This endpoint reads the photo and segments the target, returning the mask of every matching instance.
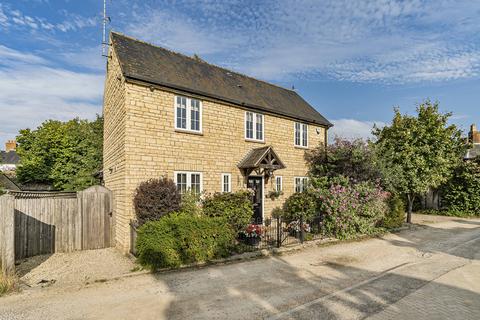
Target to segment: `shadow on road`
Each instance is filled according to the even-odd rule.
[[[476,319],[480,313],[480,293],[453,286],[430,281],[439,277],[451,270],[461,266],[465,262],[458,258],[447,270],[430,265],[408,264],[399,265],[386,272],[374,272],[356,267],[353,265],[326,261],[304,268],[292,265],[284,258],[269,258],[259,260],[217,267],[208,267],[204,269],[172,275],[156,275],[157,279],[167,284],[175,297],[166,314],[167,319],[258,319],[262,318],[303,319],[340,319],[363,318],[379,313],[390,305],[414,293],[428,285],[428,292],[433,292],[415,303],[417,308],[429,318],[446,319],[445,308],[451,308],[459,319]],[[421,247],[421,243],[409,243],[395,240],[394,245]],[[393,312],[399,315],[410,310],[404,309]],[[192,272],[195,272],[195,280],[191,281]]]
[[[480,256],[479,252],[471,249],[472,243],[477,244],[476,248],[480,247],[480,238],[478,228],[471,228],[472,224],[476,225],[480,223],[476,221],[462,220],[454,220],[458,224],[466,224],[470,227],[457,227],[445,229],[434,225],[420,225],[421,232],[405,232],[397,234],[399,239],[383,239],[394,246],[405,247],[409,247],[414,248],[424,253],[434,254],[435,253],[442,253],[472,260],[480,260]],[[463,235],[457,238],[454,243],[448,235],[451,234]]]

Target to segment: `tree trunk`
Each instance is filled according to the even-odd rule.
[[[407,219],[407,223],[411,223],[411,219],[413,208],[414,196],[413,194],[409,194],[407,195],[408,203]]]

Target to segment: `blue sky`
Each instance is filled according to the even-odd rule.
[[[207,61],[290,88],[294,86],[303,97],[335,124],[334,133],[347,137],[368,136],[373,122],[381,125],[391,120],[393,107],[398,106],[403,112],[414,113],[415,105],[427,98],[440,101],[441,110],[453,112],[452,121],[466,131],[472,122],[480,122],[480,0],[414,0],[398,1],[380,0],[358,1],[353,0],[281,1],[213,1],[202,0],[178,1],[147,1],[107,0],[108,14],[112,18],[108,28],[190,55],[196,53]],[[45,0],[1,0],[0,5],[0,143],[15,136],[20,128],[33,127],[50,118],[65,120],[73,117],[94,118],[96,113],[101,113],[105,62],[101,55],[102,0],[63,1]]]

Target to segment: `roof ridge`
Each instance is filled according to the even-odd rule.
[[[111,31],[112,34],[115,34],[147,45],[167,51],[171,53],[179,55],[194,61],[198,63],[202,63],[211,66],[224,70],[228,72],[234,73],[240,76],[264,83],[287,91],[292,92],[298,95],[298,94],[295,90],[291,89],[260,79],[247,75],[237,71],[231,70],[221,66],[214,64],[208,62],[202,59],[198,60],[192,57],[187,55],[155,44],[142,40],[132,37],[116,31]]]

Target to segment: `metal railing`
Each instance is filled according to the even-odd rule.
[[[304,221],[303,217],[297,220],[291,221],[286,221],[280,217],[267,219],[264,222],[261,236],[252,238],[244,237],[240,237],[238,241],[241,247],[242,243],[246,246],[242,250],[249,251],[276,248],[299,244],[308,241],[323,239],[322,232],[322,220],[320,214],[309,222]]]

